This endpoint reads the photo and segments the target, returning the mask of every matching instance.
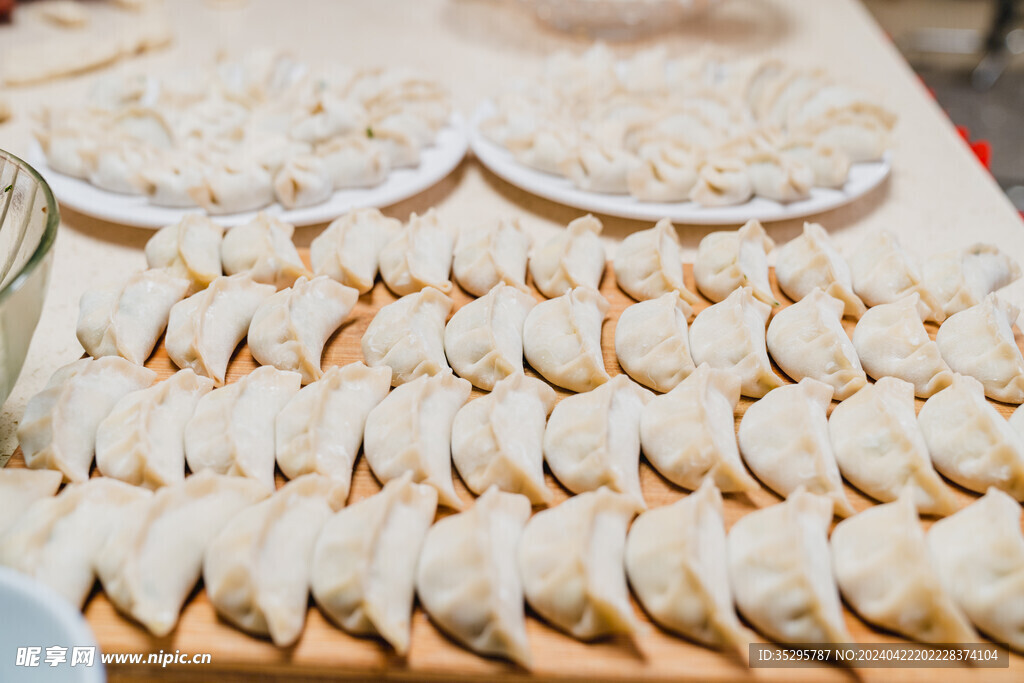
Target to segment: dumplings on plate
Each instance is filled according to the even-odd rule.
[[[528,314],[523,327],[523,350],[527,362],[549,382],[566,389],[578,392],[588,391],[611,379],[605,369],[601,346],[601,329],[609,307],[607,300],[596,290],[578,286],[559,297],[539,303]]]
[[[594,140],[582,140],[559,165],[559,171],[583,191],[612,194],[626,194],[629,190],[627,176],[632,157],[626,150]]]
[[[188,278],[191,282],[191,292],[199,291],[222,275],[222,268],[220,250],[224,229],[201,213],[192,213],[184,215],[180,222],[160,229],[146,242],[145,251],[148,266],[153,269],[167,269],[172,277]]]
[[[549,298],[558,297],[577,287],[585,287],[598,290],[606,264],[606,254],[599,237],[603,227],[598,219],[589,214],[574,220],[559,234],[540,245],[534,245],[529,261],[529,268],[534,284],[543,295]]]
[[[673,144],[658,144],[638,149],[638,157],[629,166],[627,172],[627,183],[630,194],[641,201],[664,202],[685,202],[698,180],[697,170],[700,160],[698,156],[681,143]]]
[[[903,250],[893,234],[884,230],[871,234],[850,254],[848,260],[855,292],[868,307],[894,302],[916,292],[919,296],[918,311],[922,320],[940,322],[946,317],[942,304],[924,281],[918,263]]]
[[[698,167],[698,176],[696,182],[689,192],[689,200],[705,207],[715,207],[728,206],[746,203],[753,195],[753,188],[746,164],[737,159],[719,157],[705,160]]]
[[[788,242],[777,250],[775,271],[780,290],[796,302],[809,295],[816,287],[844,303],[844,315],[859,319],[866,310],[864,303],[853,291],[852,276],[849,267],[832,242],[828,234],[820,224],[805,222],[802,235]]]
[[[461,230],[455,248],[452,269],[456,279],[463,289],[475,296],[483,296],[500,282],[528,292],[525,282],[531,240],[516,218],[488,222],[483,225]]]
[[[427,287],[421,291],[405,296],[394,302],[383,306],[376,314],[364,333],[360,343],[366,364],[372,367],[387,366],[393,370],[391,381],[393,386],[398,386],[424,375],[432,376],[450,371],[444,348],[445,322],[454,302],[446,295],[433,287]]]
[[[62,483],[62,474],[55,470],[35,470],[20,468],[7,467],[0,470],[0,537],[9,529],[14,527],[20,516],[36,501],[54,496]]]
[[[924,283],[942,304],[944,313],[949,316],[981,303],[987,295],[1000,289],[1019,279],[1022,273],[1019,263],[992,244],[976,243],[966,248],[945,252],[925,260],[922,270]]]
[[[453,257],[455,233],[448,225],[442,223],[436,210],[432,209],[422,216],[412,213],[408,223],[379,251],[379,266],[381,277],[389,289],[399,296],[409,295],[431,286],[447,294],[453,286],[449,279]]]
[[[274,202],[273,178],[268,170],[254,160],[236,156],[235,158],[220,158],[202,167],[202,172],[186,190],[193,202],[212,215],[219,215],[239,213],[255,210]]]
[[[749,287],[756,298],[770,306],[778,304],[770,288],[767,255],[774,247],[774,243],[757,220],[751,220],[738,230],[713,232],[704,237],[699,244],[694,267],[694,274],[698,290],[713,302],[721,302],[740,287]]]
[[[379,255],[384,246],[402,229],[400,220],[383,216],[378,209],[355,209],[336,219],[310,243],[310,257],[314,272],[318,275],[326,275],[346,286],[354,288],[361,294],[369,292],[373,287],[379,264]]]
[[[274,176],[274,192],[281,205],[287,209],[295,209],[322,203],[331,197],[333,190],[333,177],[326,163],[320,158],[311,154],[299,154],[287,159]]]
[[[761,150],[748,155],[745,160],[753,194],[757,196],[783,203],[792,202],[808,198],[815,183],[815,175],[813,169],[807,164],[790,156],[784,156],[773,150]]]
[[[618,247],[614,260],[615,279],[621,289],[638,301],[654,299],[671,292],[676,293],[690,305],[697,303],[698,299],[684,284],[682,257],[679,239],[674,226],[668,219],[663,219],[650,229],[636,232],[626,237]]]
[[[615,351],[619,363],[628,375],[636,381],[657,391],[664,392],[670,391],[688,376],[695,368],[689,350],[688,330],[686,320],[693,312],[677,292],[669,292],[655,299],[644,301],[628,306],[621,314],[615,330]]]
[[[274,285],[278,290],[290,286],[301,276],[311,277],[311,273],[305,267],[292,241],[294,226],[261,211],[253,220],[228,230],[221,244],[221,257],[225,274],[230,275],[246,273],[256,282]]]

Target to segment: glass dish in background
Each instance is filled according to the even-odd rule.
[[[8,397],[20,373],[45,300],[52,260],[52,248],[59,224],[59,214],[56,202],[48,185],[34,169],[18,158],[0,149],[0,405]]]
[[[521,0],[522,5],[532,11],[538,19],[558,29],[569,32],[584,32],[595,38],[611,40],[629,40],[670,29],[685,20],[702,14],[718,0]]]

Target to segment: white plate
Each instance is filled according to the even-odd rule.
[[[521,189],[553,201],[588,211],[626,218],[655,221],[666,217],[677,223],[707,225],[740,225],[751,219],[769,222],[802,217],[824,212],[846,204],[864,195],[880,184],[891,173],[890,152],[881,161],[855,164],[851,167],[848,180],[843,189],[813,188],[809,199],[787,203],[756,197],[744,204],[725,207],[704,207],[692,202],[642,202],[628,195],[615,195],[590,192],[576,188],[569,179],[532,169],[516,161],[508,150],[486,138],[479,130],[480,123],[497,112],[492,101],[485,101],[475,112],[470,130],[470,143],[476,157],[493,173]]]
[[[106,679],[97,644],[87,623],[80,613],[49,587],[7,568],[0,567],[0,681],[32,682],[37,681],[59,681],[71,683],[102,683]],[[16,665],[18,647],[41,647],[38,665],[33,667]],[[71,666],[73,647],[95,647],[93,665],[89,667],[81,665]],[[66,648],[67,661],[52,667],[45,661],[47,648],[54,646]]]
[[[460,114],[455,113],[447,126],[440,131],[434,145],[422,150],[419,167],[393,170],[382,184],[372,188],[338,190],[324,203],[288,211],[277,202],[262,209],[296,226],[301,226],[327,222],[350,210],[357,208],[388,206],[424,191],[446,177],[463,159],[468,146],[464,122]],[[201,211],[198,207],[175,208],[155,206],[149,203],[146,197],[120,194],[102,190],[85,181],[59,173],[49,168],[39,144],[32,142],[27,161],[44,176],[60,204],[81,213],[115,223],[153,229],[176,223],[187,213]],[[214,220],[228,228],[251,220],[259,212],[251,212],[210,216]]]

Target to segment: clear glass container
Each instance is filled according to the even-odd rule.
[[[681,22],[702,15],[716,0],[520,0],[542,21],[558,29],[572,33],[583,32],[594,38],[617,41],[637,39],[656,33],[670,30]]]
[[[35,169],[15,156],[0,150],[0,403],[6,400],[19,376],[45,301],[52,261],[52,250],[60,220],[57,204],[48,185]]]

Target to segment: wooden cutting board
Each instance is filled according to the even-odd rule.
[[[531,673],[500,660],[482,658],[457,645],[436,629],[418,605],[413,616],[411,650],[406,658],[399,657],[379,639],[353,637],[330,624],[311,601],[304,633],[294,647],[276,648],[269,640],[251,637],[219,619],[201,587],[187,602],[175,632],[159,639],[118,613],[97,587],[84,612],[104,653],[211,653],[212,664],[191,666],[117,665],[109,667],[110,680],[248,680],[257,673],[284,680],[308,680],[312,678],[494,679],[529,678],[537,680],[626,680],[647,679],[701,681],[761,680],[770,681],[929,681],[939,675],[944,680],[1024,680],[1024,657],[1010,654],[1010,669],[862,669],[854,671],[831,668],[748,669],[737,657],[708,649],[667,633],[649,621],[634,599],[634,607],[643,629],[632,638],[620,637],[584,644],[554,629],[527,610],[527,631],[535,664]],[[328,341],[323,360],[324,368],[362,360],[360,339],[377,310],[397,299],[379,280],[373,290],[360,298],[345,325]],[[611,375],[622,373],[614,353],[614,328],[623,309],[634,302],[616,286],[610,263],[600,289],[610,303],[609,317],[603,329],[602,344],[606,368]],[[688,492],[669,483],[642,459],[640,467],[641,484],[649,507],[673,503]],[[726,494],[724,508],[727,527],[748,512],[780,502],[781,498],[764,488],[751,494]],[[866,625],[844,606],[844,618],[849,631],[858,643],[899,643],[907,641]],[[356,463],[349,503],[363,499],[381,490],[362,456]],[[239,379],[257,366],[248,349],[243,345],[228,366],[228,382]],[[176,371],[161,344],[147,363],[163,379]],[[844,482],[850,500],[858,511],[875,503]],[[559,503],[570,494],[547,472],[547,483]],[[452,295],[456,309],[473,299],[456,286]],[[979,496],[952,485],[965,506]],[[455,474],[455,487],[465,502],[474,498]],[[752,400],[742,397],[736,413],[736,426]],[[772,286],[783,307],[791,303],[777,288],[772,272]],[[1003,415],[1009,417],[1015,406],[994,403]],[[686,284],[695,292],[691,265],[686,266]],[[11,466],[25,466],[19,449],[11,460]],[[851,334],[856,321],[844,319],[844,325]],[[695,313],[711,304],[700,302]],[[556,388],[560,398],[571,394]],[[484,394],[474,388],[473,398]],[[932,336],[938,327],[929,325]],[[1018,346],[1024,341],[1018,331]],[[278,471],[278,485],[284,481]]]

